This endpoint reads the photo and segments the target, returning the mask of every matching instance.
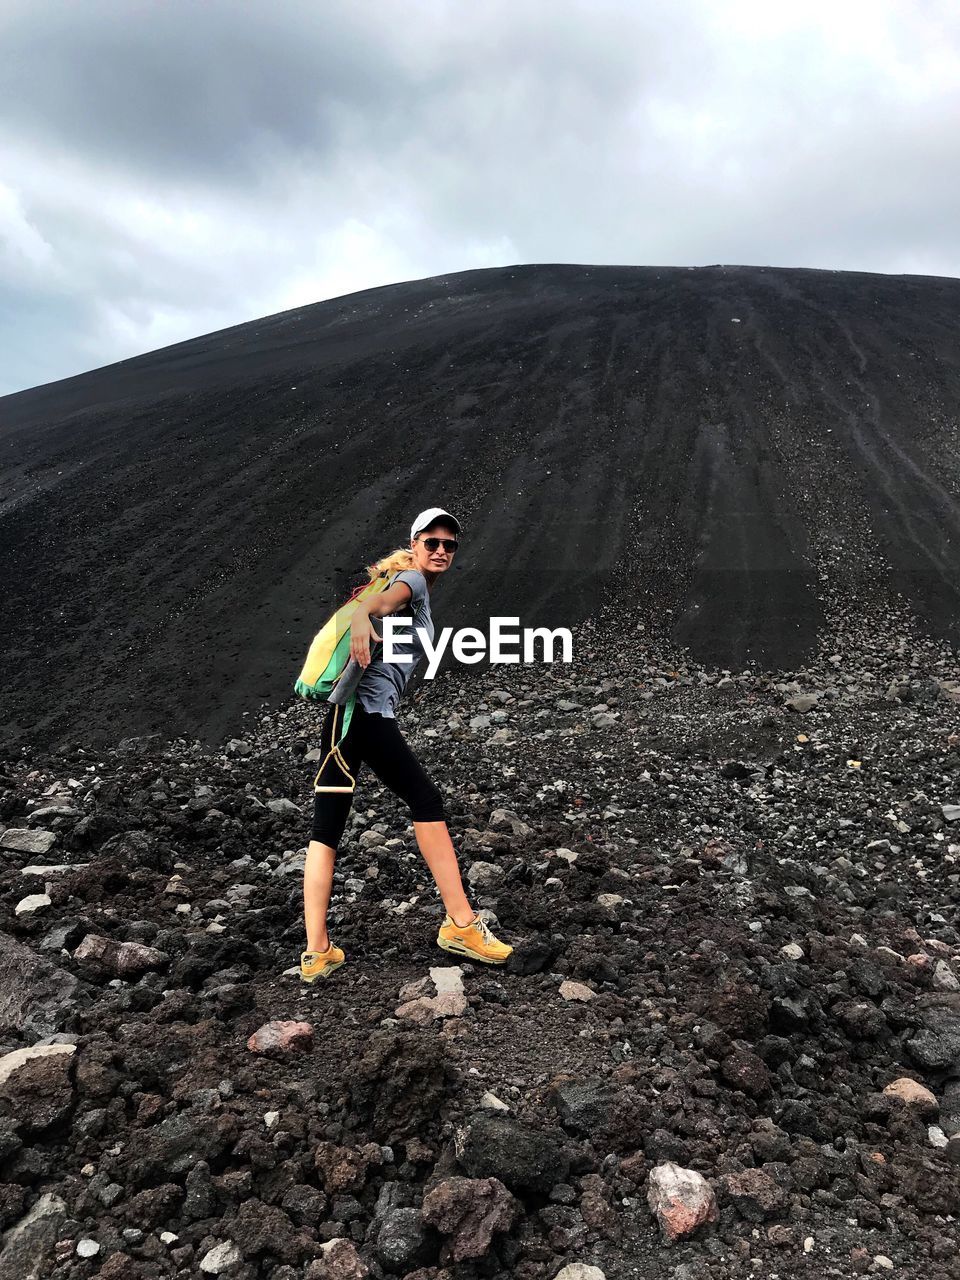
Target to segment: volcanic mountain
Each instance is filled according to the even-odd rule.
[[[546,265],[474,271],[375,289],[276,314],[0,400],[0,578],[4,589],[1,709],[5,743],[84,744],[149,731],[212,740],[240,728],[243,713],[287,700],[313,632],[374,558],[406,543],[411,519],[423,507],[442,504],[464,523],[463,548],[433,593],[436,625],[487,629],[491,615],[519,617],[521,626],[571,625],[594,614],[611,620],[608,643],[642,653],[641,638],[659,632],[698,661],[732,668],[795,669],[818,650],[827,596],[882,619],[885,605],[907,608],[921,631],[954,645],[960,640],[960,280],[749,266],[609,267]]]

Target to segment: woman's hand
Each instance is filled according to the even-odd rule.
[[[382,637],[375,632],[367,611],[358,609],[351,622],[351,638],[350,651],[351,657],[358,661],[363,668],[367,667],[371,661],[370,646],[371,640],[378,643]]]

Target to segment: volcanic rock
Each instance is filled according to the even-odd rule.
[[[488,1252],[495,1234],[509,1231],[523,1209],[497,1177],[475,1179],[452,1177],[437,1183],[423,1196],[422,1221],[447,1237],[447,1250],[451,1261],[458,1263],[470,1258],[480,1258]]]
[[[528,1127],[501,1113],[477,1113],[457,1133],[455,1142],[457,1159],[467,1174],[474,1178],[494,1177],[519,1196],[527,1193],[546,1195],[555,1184],[565,1180],[570,1166],[569,1155],[563,1143],[539,1129]]]
[[[647,1200],[649,1208],[656,1216],[664,1239],[672,1242],[689,1237],[702,1227],[716,1223],[720,1218],[714,1192],[704,1177],[696,1171],[679,1166],[671,1161],[654,1166],[649,1175]]]

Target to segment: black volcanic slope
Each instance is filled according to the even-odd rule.
[[[657,268],[535,266],[478,271],[373,290],[263,319],[0,400],[0,580],[3,584],[2,717],[6,742],[87,743],[154,730],[211,740],[241,727],[241,713],[287,698],[314,629],[369,559],[405,542],[411,515],[433,503],[449,506],[465,523],[464,551],[433,597],[437,624],[486,628],[490,614],[518,615],[523,625],[574,623],[606,603],[624,623],[611,642],[630,646],[640,621],[709,664],[789,670],[815,651],[823,626],[823,591],[906,601],[923,630],[956,645],[960,632],[960,280],[753,267]]]

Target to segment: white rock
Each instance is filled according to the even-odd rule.
[[[264,1123],[268,1129],[272,1129],[278,1122],[280,1113],[277,1111],[269,1111],[264,1114]]]
[[[441,967],[430,967],[429,974],[435,985],[438,996],[449,995],[464,996],[463,971],[459,966],[443,966]]]
[[[177,1242],[179,1238],[178,1234],[168,1231],[160,1232],[159,1238],[161,1242],[169,1246]]]
[[[509,1106],[493,1093],[487,1090],[480,1098],[480,1106],[486,1109],[497,1111],[507,1112],[510,1110]]]
[[[803,1242],[803,1248],[805,1253],[808,1253],[812,1251],[814,1247],[814,1237],[808,1235]]]
[[[37,911],[42,910],[51,905],[51,898],[45,893],[41,894],[34,894],[26,896],[17,903],[15,909],[15,915],[31,914]]]
[[[960,820],[960,805],[952,804],[942,804],[941,807],[945,821],[956,821]]]
[[[780,954],[785,958],[795,961],[799,961],[803,959],[805,954],[802,948],[796,943],[788,943],[780,949]]]
[[[90,1238],[83,1238],[77,1242],[76,1248],[76,1252],[80,1257],[89,1258],[96,1256],[100,1251],[101,1247],[99,1243]]]
[[[880,1254],[882,1255],[875,1255],[873,1262],[876,1266],[885,1270],[894,1270],[894,1263],[888,1256]]]
[[[20,869],[20,875],[28,875],[43,876],[54,875],[81,869],[90,864],[85,862],[72,864],[31,864]]]
[[[230,1239],[216,1245],[208,1251],[200,1261],[199,1266],[201,1271],[208,1274],[218,1274],[242,1261],[242,1255],[239,1249]]]
[[[939,1148],[944,1148],[948,1146],[949,1140],[943,1129],[935,1125],[928,1126],[928,1139],[932,1146]]]
[[[581,1263],[566,1264],[553,1280],[606,1280],[605,1274],[600,1268]]]
[[[577,852],[564,848],[559,848],[553,851],[553,856],[560,858],[564,860],[571,865],[576,862],[579,856]]]

